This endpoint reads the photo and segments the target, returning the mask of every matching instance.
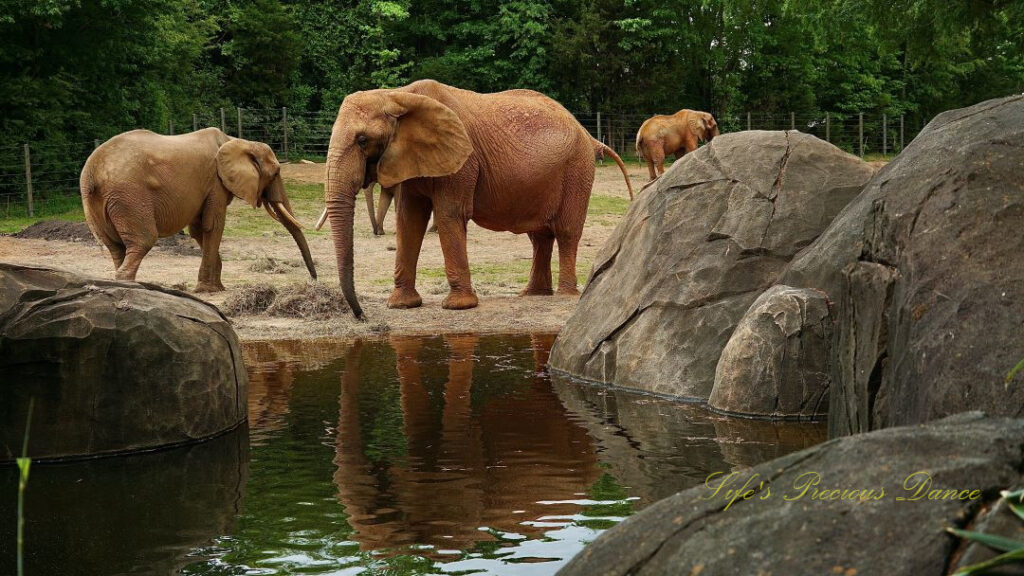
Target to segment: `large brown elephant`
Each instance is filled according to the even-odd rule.
[[[401,192],[396,195],[396,245],[395,287],[387,303],[392,309],[421,306],[422,300],[416,289],[416,266],[431,210],[437,226],[450,290],[442,305],[446,309],[474,308],[479,302],[471,284],[466,245],[466,229],[469,219],[486,229],[528,234],[533,244],[533,263],[529,281],[522,294],[552,294],[550,262],[553,244],[557,239],[559,252],[559,294],[577,294],[576,253],[586,214],[595,171],[592,138],[564,107],[541,94],[523,89],[482,95],[425,79],[397,89],[351,93],[342,103],[331,136],[326,169],[326,214],[331,224],[342,291],[355,316],[362,317],[353,282],[353,218],[356,192],[377,182],[387,190],[401,183]]]
[[[717,123],[710,113],[684,109],[672,115],[657,115],[650,118],[643,123],[638,131],[636,139],[636,150],[639,157],[646,160],[651,181],[665,172],[664,161],[667,156],[674,155],[677,160],[687,153],[696,150],[700,141],[708,142],[720,134]]]
[[[384,229],[383,222],[390,207],[395,193],[401,190],[401,185],[391,188],[382,188],[378,202],[376,212],[374,212],[372,202],[372,189],[366,189],[369,213],[375,235],[384,235]],[[623,162],[614,150],[598,140],[594,139],[592,143],[594,147],[595,159],[603,161],[606,155],[611,157],[616,163],[625,177],[630,199],[632,201],[634,196],[627,170]],[[429,231],[436,232],[436,223],[429,226]],[[318,230],[322,223],[322,219],[317,225]]]
[[[79,181],[86,219],[94,235],[107,247],[114,261],[117,279],[134,281],[141,261],[159,238],[176,234],[186,226],[203,251],[196,292],[224,291],[221,281],[222,262],[219,253],[227,207],[236,195],[255,208],[262,205],[271,217],[283,224],[297,244],[310,275],[315,279],[316,273],[306,240],[294,216],[280,174],[280,164],[270,147],[263,143],[231,138],[215,127],[171,137],[144,130],[135,130],[115,136],[97,148],[86,161]]]

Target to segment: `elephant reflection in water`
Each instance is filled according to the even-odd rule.
[[[411,544],[431,544],[446,548],[470,546],[473,542],[490,539],[478,526],[526,534],[544,529],[520,524],[543,515],[577,512],[575,506],[537,504],[537,500],[564,500],[580,498],[600,476],[594,445],[584,429],[571,421],[547,381],[539,376],[511,392],[486,397],[486,389],[472,396],[474,356],[478,338],[474,336],[449,336],[444,338],[449,354],[443,399],[431,389],[420,368],[421,338],[392,337],[390,343],[395,352],[399,386],[403,456],[392,461],[374,460],[377,438],[369,437],[359,409],[361,395],[375,394],[369,387],[392,385],[384,378],[360,378],[361,346],[357,343],[349,352],[341,385],[334,478],[340,502],[344,505],[362,550],[379,549]],[[538,337],[533,340],[538,372],[544,367],[553,337]],[[487,377],[498,378],[494,370]]]

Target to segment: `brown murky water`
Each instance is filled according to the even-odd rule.
[[[246,344],[245,351],[250,373],[250,427],[205,444],[152,454],[33,469],[26,507],[28,574],[441,574],[445,573],[552,574],[599,533],[653,501],[703,481],[708,473],[752,465],[825,440],[823,425],[779,424],[722,418],[697,406],[550,378],[545,368],[553,335],[484,336],[460,335],[428,338],[406,337],[351,343],[285,342]],[[0,573],[7,572],[12,553],[13,522],[0,527]],[[16,470],[0,468],[2,493],[14,495]],[[12,498],[0,498],[0,517],[10,517]]]

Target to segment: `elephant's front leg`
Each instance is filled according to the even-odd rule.
[[[217,211],[215,207],[212,213],[205,211],[202,220],[202,239],[200,243],[202,251],[202,260],[200,268],[198,281],[195,292],[214,292],[226,290],[221,281],[222,262],[219,252],[219,248],[223,234],[225,222],[224,215],[226,206]]]
[[[478,299],[472,288],[467,251],[467,218],[451,207],[437,206],[434,213],[434,220],[438,227],[438,232],[445,263],[445,270],[450,289],[449,293],[442,302],[442,307],[446,309],[468,309],[478,306]]]
[[[405,193],[396,198],[396,258],[394,278],[395,287],[388,300],[388,308],[412,308],[422,305],[422,299],[416,289],[416,268],[431,209],[430,199],[417,195]]]

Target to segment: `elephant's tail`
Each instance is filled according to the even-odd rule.
[[[86,222],[92,234],[98,243],[103,243],[100,233],[99,226],[100,218],[105,216],[102,206],[102,202],[97,193],[88,160],[80,175],[80,188],[83,210]]]
[[[625,165],[617,153],[610,147],[601,142],[600,142],[595,139],[595,146],[598,146],[606,154],[612,157],[612,158],[619,167],[623,175],[629,192],[630,200],[633,200],[634,195],[630,179]]]

